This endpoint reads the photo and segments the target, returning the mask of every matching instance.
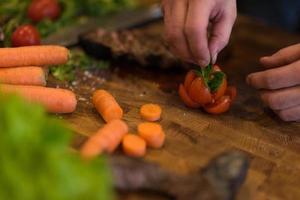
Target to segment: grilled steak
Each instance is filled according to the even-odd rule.
[[[143,66],[158,66],[162,68],[166,68],[181,65],[180,61],[168,50],[168,47],[164,41],[161,33],[152,32],[147,29],[134,29],[130,30],[108,31],[99,27],[97,30],[90,33],[85,34],[80,37],[80,44],[88,53],[101,59],[112,59],[126,61],[135,62]]]

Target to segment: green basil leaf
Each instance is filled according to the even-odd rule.
[[[212,74],[210,74],[214,77],[208,81],[208,85],[211,91],[211,92],[215,92],[220,86],[222,84],[224,77],[225,79],[225,74],[222,72],[216,72]]]

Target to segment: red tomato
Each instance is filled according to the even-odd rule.
[[[217,71],[221,72],[222,71],[220,67],[217,65],[213,65],[213,72],[219,72]]]
[[[235,86],[228,86],[226,91],[225,94],[229,96],[230,96],[232,102],[233,101],[236,99],[237,94],[237,90]]]
[[[201,105],[203,105],[208,104],[212,102],[212,96],[209,89],[204,82],[203,78],[199,77],[197,77],[197,78],[193,80],[192,84],[190,85],[189,92],[188,92],[191,99],[195,102]]]
[[[61,8],[57,0],[32,0],[32,1],[28,9],[27,16],[34,22],[38,22],[44,19],[47,19],[54,20],[58,18],[61,12]]]
[[[187,92],[188,92],[190,86],[192,82],[196,77],[196,72],[195,74],[194,70],[190,70],[186,75],[185,77],[184,86]]]
[[[216,100],[217,100],[223,96],[224,96],[225,93],[227,89],[227,80],[225,76],[223,80],[223,81],[217,90],[217,91],[212,94],[213,95],[213,99]]]
[[[200,108],[201,106],[201,105],[197,103],[192,100],[191,99],[188,95],[185,88],[181,83],[179,89],[179,94],[182,100],[185,104],[187,107],[194,108]]]
[[[204,106],[204,110],[209,113],[212,114],[220,114],[228,111],[230,107],[231,103],[231,99],[230,97],[226,95],[227,96],[223,96],[214,103],[212,104],[206,105],[208,106]]]
[[[40,36],[38,31],[34,26],[30,25],[22,25],[16,29],[12,35],[11,39],[12,43],[12,46],[16,47],[23,46],[27,46],[40,45]]]

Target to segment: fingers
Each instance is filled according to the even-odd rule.
[[[163,1],[165,10],[164,9],[165,15],[165,38],[169,45],[172,51],[175,55],[188,62],[192,62],[193,59],[186,40],[184,33],[183,33],[186,15],[187,9],[187,0],[173,1]]]
[[[286,65],[290,64],[300,59],[300,44],[295,44],[297,45],[290,46],[286,48],[282,49],[276,53],[271,56],[261,58],[260,61],[265,67],[270,68],[280,67]]]
[[[300,84],[300,76],[299,78],[300,70],[300,60],[289,65],[282,67],[274,69],[271,69],[264,71],[251,74],[247,77],[247,83],[257,89],[267,89],[271,90],[284,88],[294,86]]]
[[[203,67],[209,64],[210,60],[210,53],[208,47],[208,42],[207,29],[210,16],[210,11],[209,7],[213,7],[207,4],[213,1],[208,1],[190,0],[188,4],[188,13],[186,17],[186,23],[184,28],[184,32],[187,39],[189,47],[191,51],[193,57],[198,64]]]
[[[300,106],[297,106],[283,110],[277,111],[276,114],[284,121],[298,121],[299,123],[300,119]]]
[[[270,91],[262,91],[261,93],[261,97],[264,103],[273,110],[282,110],[297,106],[300,106],[300,86],[296,87],[285,89]]]
[[[228,44],[233,26],[236,18],[236,9],[234,5],[234,8],[232,8],[228,9],[228,12],[223,14],[219,16],[213,20],[213,26],[211,34],[209,43],[209,47],[212,59],[212,62],[215,63],[219,52]]]

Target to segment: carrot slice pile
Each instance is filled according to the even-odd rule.
[[[109,122],[116,119],[121,119],[123,115],[123,111],[122,109],[113,96],[108,92],[104,90],[98,90],[94,92],[93,97],[93,103],[97,110],[101,115],[103,119],[107,122]]]
[[[124,136],[122,143],[123,150],[126,155],[134,157],[141,157],[145,156],[146,152],[146,144],[145,140],[140,137],[136,135],[130,134],[128,134]]]
[[[160,124],[149,122],[145,122],[138,125],[138,132],[139,136],[143,138],[146,142],[149,147],[156,148],[160,148],[163,146],[165,139],[165,135]]]
[[[116,119],[118,120],[113,120],[105,125],[97,131],[97,133],[91,136],[85,143],[81,149],[80,153],[81,153],[82,157],[89,159],[99,155],[103,152],[113,153],[120,143],[121,143],[122,139],[127,132],[128,134],[128,127],[127,125],[124,121]]]
[[[146,121],[155,122],[153,121],[158,121],[161,117],[162,110],[160,106],[156,104],[146,104],[142,106],[140,110],[140,113],[143,119],[145,119]]]

